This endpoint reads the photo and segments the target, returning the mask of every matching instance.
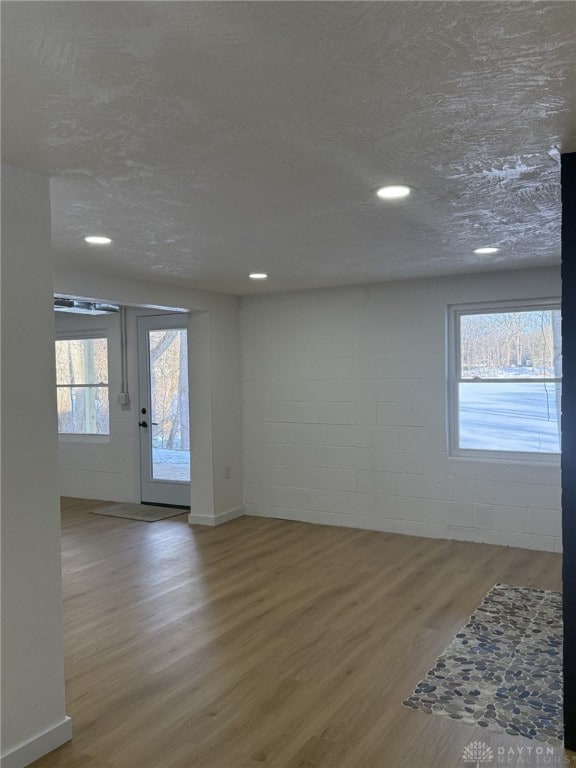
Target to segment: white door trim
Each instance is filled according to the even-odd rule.
[[[152,412],[150,398],[150,370],[148,331],[179,328],[188,330],[189,320],[187,313],[171,313],[159,315],[146,315],[138,317],[139,399],[138,418],[140,437],[140,473],[141,477],[140,490],[142,503],[146,503],[175,506],[190,508],[191,488],[190,482],[153,479],[151,475],[151,442]],[[187,373],[190,380],[190,361]],[[148,423],[147,427],[141,426]]]

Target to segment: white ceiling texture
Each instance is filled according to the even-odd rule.
[[[560,257],[559,152],[575,150],[576,3],[570,2],[472,2],[4,2],[2,10],[3,160],[52,175],[53,259],[62,266],[238,294],[557,264]],[[373,194],[379,186],[398,183],[412,186],[412,195],[404,202],[385,203]],[[114,242],[108,247],[88,246],[82,239],[87,234],[108,234]],[[270,280],[256,284],[246,278],[249,271],[268,271]],[[494,245],[501,250],[490,257],[473,254],[475,247]]]

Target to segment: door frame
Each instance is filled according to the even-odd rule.
[[[139,393],[139,403],[137,415],[139,427],[139,440],[138,451],[140,474],[139,494],[142,504],[149,504],[190,509],[191,505],[191,481],[159,480],[153,479],[151,469],[152,463],[150,431],[148,427],[141,426],[141,421],[150,423],[151,415],[150,367],[148,336],[149,330],[176,329],[185,329],[188,349],[188,407],[190,411],[190,351],[189,312],[176,312],[157,315],[146,314],[137,317],[137,338]],[[192,465],[189,473],[192,478]]]

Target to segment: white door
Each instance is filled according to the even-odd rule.
[[[190,507],[190,446],[187,329],[188,314],[166,314],[157,316],[146,316],[138,318],[138,337],[140,404],[139,412],[141,467],[141,501],[145,503]]]

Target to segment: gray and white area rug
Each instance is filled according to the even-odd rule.
[[[403,703],[407,707],[447,717],[497,732],[521,736],[559,746],[563,740],[562,697],[562,595],[558,592],[496,584],[485,597],[481,604],[416,688],[414,694]]]

